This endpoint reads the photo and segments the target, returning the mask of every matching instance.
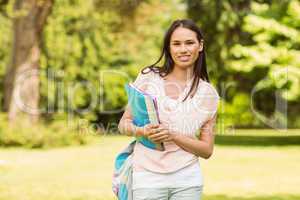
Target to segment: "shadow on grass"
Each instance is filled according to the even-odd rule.
[[[298,200],[300,199],[300,195],[282,194],[277,194],[279,195],[261,196],[255,196],[247,197],[237,196],[219,195],[205,195],[203,196],[203,200]]]
[[[300,145],[300,136],[246,136],[234,135],[236,136],[228,135],[216,135],[215,142],[216,144],[221,145],[231,145],[252,146],[276,146],[295,145]]]

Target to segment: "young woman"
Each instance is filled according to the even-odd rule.
[[[156,96],[158,100],[158,109],[161,124],[157,125],[149,124],[143,127],[136,127],[132,122],[132,115],[129,107],[127,107],[119,123],[119,128],[120,132],[127,135],[144,136],[154,142],[163,143],[165,147],[164,151],[150,149],[139,143],[135,144],[133,155],[133,172],[132,176],[133,182],[133,200],[199,200],[201,196],[203,184],[203,179],[198,159],[198,157],[207,159],[213,154],[214,139],[213,128],[216,118],[216,114],[219,97],[215,89],[209,82],[206,66],[204,38],[201,31],[193,21],[188,19],[174,21],[165,34],[162,53],[158,61],[142,70],[133,84],[140,89]],[[161,67],[157,66],[164,57],[164,61]]]

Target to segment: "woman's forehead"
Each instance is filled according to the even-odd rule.
[[[171,41],[180,41],[193,40],[197,39],[197,35],[196,32],[193,31],[189,29],[181,27],[179,27],[175,29],[171,36]]]

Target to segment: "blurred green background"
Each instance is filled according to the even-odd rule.
[[[117,125],[127,101],[124,84],[134,80],[140,69],[155,62],[159,56],[165,31],[174,19],[185,18],[193,19],[203,30],[210,78],[221,98],[216,129],[216,151],[212,159],[201,161],[206,178],[205,199],[212,200],[265,200],[282,199],[293,200],[300,199],[300,194],[296,187],[300,185],[299,171],[300,117],[300,0],[223,0],[27,0],[0,0],[0,199],[114,199],[110,188],[114,157],[132,138],[118,135]],[[20,94],[23,107],[16,103],[16,94]],[[29,112],[31,108],[39,112]],[[25,77],[22,83],[17,81]]]

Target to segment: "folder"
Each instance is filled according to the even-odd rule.
[[[135,126],[142,127],[149,123],[154,124],[158,124],[160,123],[157,103],[157,98],[154,96],[140,90],[132,84],[126,84],[125,87],[127,93],[129,106],[130,106],[133,118],[133,123]],[[155,143],[152,141],[143,136],[139,136],[135,138],[137,139],[137,141],[149,148],[158,150],[163,151],[164,147],[163,143]]]

